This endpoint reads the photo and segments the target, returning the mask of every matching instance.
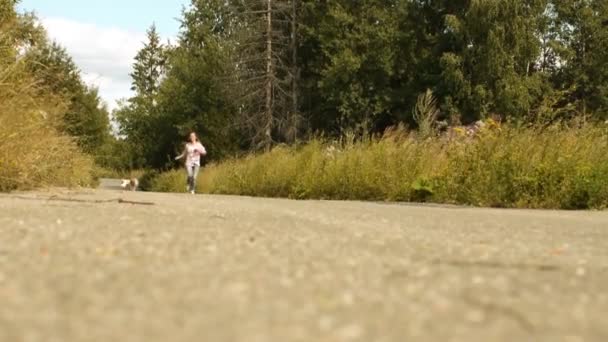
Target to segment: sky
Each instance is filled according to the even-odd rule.
[[[81,70],[85,81],[90,85],[98,87],[102,98],[111,110],[117,107],[116,101],[122,98],[128,98],[131,94],[131,82],[129,74],[136,54],[146,40],[145,32],[154,22],[163,40],[174,40],[179,30],[179,18],[183,7],[190,0],[21,0],[20,9],[24,11],[34,11],[41,20],[50,37],[65,47]]]

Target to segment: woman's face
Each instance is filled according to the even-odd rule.
[[[191,133],[189,137],[189,141],[192,143],[195,143],[197,140],[197,135],[195,133]]]

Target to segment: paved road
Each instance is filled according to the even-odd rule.
[[[245,342],[294,341],[484,341],[549,341],[553,342],[608,341],[608,213],[579,212],[508,211],[341,202],[297,202],[281,200],[97,191],[81,192],[56,192],[0,195],[0,342],[166,341],[241,341]]]
[[[121,186],[122,181],[118,179],[101,178],[99,181],[99,188],[105,190],[124,190]]]

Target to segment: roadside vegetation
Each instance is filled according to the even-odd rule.
[[[21,76],[18,66],[14,65],[4,71],[3,76],[10,78],[17,77],[12,80],[4,78],[0,82],[6,82],[0,86],[0,192],[21,189],[29,189],[47,186],[89,186],[93,184],[93,179],[90,171],[93,166],[93,159],[81,152],[76,143],[69,137],[60,133],[55,126],[57,122],[52,117],[62,111],[62,103],[51,96],[41,95],[40,90],[31,87],[32,80]]]
[[[75,63],[62,47],[49,40],[35,15],[15,11],[18,0],[0,0],[0,191],[48,186],[89,186],[99,177],[124,178],[137,177],[146,190],[184,192],[185,174],[174,159],[189,132],[197,132],[210,154],[197,186],[204,193],[315,199],[436,202],[498,207],[579,209],[608,207],[607,185],[608,49],[608,5],[604,0],[478,1],[474,2],[397,0],[388,5],[385,1],[247,0],[192,0],[182,13],[180,33],[174,42],[163,42],[154,26],[149,27],[147,40],[133,60],[132,97],[123,100],[112,114],[116,130],[111,133],[110,114],[95,90],[85,84]]]
[[[35,54],[40,52],[39,48],[46,44],[44,31],[36,25],[33,17],[29,15],[19,15],[14,10],[14,1],[0,0],[0,192],[21,189],[29,189],[47,186],[91,186],[94,181],[91,172],[94,162],[92,157],[85,154],[75,139],[65,132],[66,115],[71,103],[66,96],[46,82],[43,73],[33,72]]]
[[[443,136],[421,139],[419,135],[400,130],[391,131],[379,138],[362,141],[346,138],[340,141],[333,141],[318,139],[299,147],[278,147],[268,153],[256,154],[211,165],[204,169],[198,185],[202,193],[310,199],[433,202],[509,208],[600,209],[608,207],[608,131],[608,127],[586,126],[582,127],[554,126],[543,128],[528,127],[521,128],[493,126],[489,124],[472,138],[463,134],[452,137]],[[161,174],[151,181],[151,191],[184,192],[184,172],[180,170]]]

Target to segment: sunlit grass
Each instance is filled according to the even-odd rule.
[[[56,127],[65,109],[65,103],[62,98],[55,96],[43,88],[37,86],[36,80],[30,77],[19,62],[5,65],[0,77],[0,191],[10,191],[20,189],[29,189],[52,186],[72,187],[77,186],[90,186],[94,183],[92,175],[93,163],[91,158],[81,153],[75,143],[68,137],[59,133]]]
[[[606,128],[598,126],[574,127],[555,126],[548,128],[517,128],[487,129],[474,138],[461,137],[451,140],[444,137],[422,139],[402,131],[389,132],[382,139],[330,141],[315,140],[302,147],[279,147],[268,153],[251,155],[244,158],[229,160],[203,169],[199,182],[199,190],[206,193],[305,199],[369,200],[398,201],[423,201],[509,208],[548,208],[579,209],[608,207],[608,133]],[[176,171],[161,176],[154,182],[156,191],[184,191],[184,172]]]

